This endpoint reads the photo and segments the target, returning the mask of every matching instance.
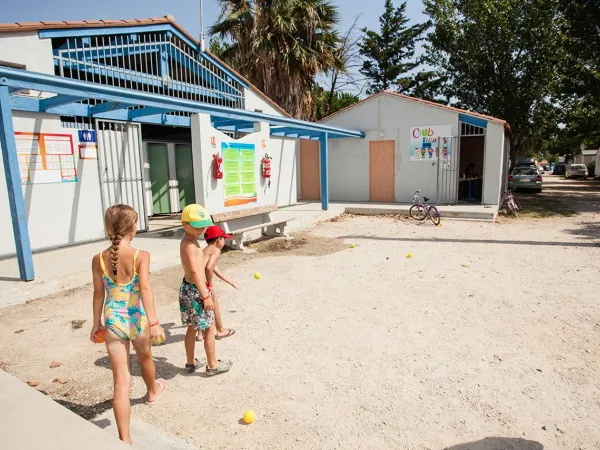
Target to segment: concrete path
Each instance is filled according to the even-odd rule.
[[[82,449],[91,450],[124,449],[131,448],[109,434],[55,402],[49,397],[28,386],[0,369],[0,438],[0,447],[5,450],[41,449],[48,450],[78,450]],[[146,448],[174,448],[178,449],[184,447],[162,447],[150,446]]]

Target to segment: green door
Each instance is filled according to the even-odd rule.
[[[192,149],[190,145],[177,145],[175,151],[176,173],[179,189],[179,194],[180,210],[183,210],[186,205],[195,203],[195,194],[194,179],[192,159]]]
[[[151,185],[152,199],[152,212],[154,215],[159,214],[167,214],[171,213],[170,205],[169,190],[168,156],[166,144],[148,144],[148,156],[150,168],[149,167]]]

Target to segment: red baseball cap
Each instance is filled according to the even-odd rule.
[[[226,234],[225,233],[219,226],[214,225],[209,227],[205,230],[204,236],[205,240],[213,239],[221,237],[223,237],[226,239],[231,239],[231,236]]]

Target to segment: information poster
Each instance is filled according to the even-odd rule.
[[[223,161],[224,183],[224,204],[226,207],[252,203],[257,201],[256,177],[255,162],[255,145],[246,143],[227,143],[223,142],[221,146]]]
[[[16,132],[15,137],[21,180],[22,184],[60,183],[77,181],[77,176],[72,136],[67,134],[32,133]]]
[[[410,161],[432,161],[440,159],[443,161],[450,161],[452,153],[451,142],[451,126],[446,125],[442,126],[436,126],[414,127],[410,128]],[[443,152],[440,158],[439,152]]]

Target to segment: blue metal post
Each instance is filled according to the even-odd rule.
[[[0,144],[2,151],[3,164],[10,206],[15,244],[21,281],[30,281],[34,280],[34,271],[32,255],[28,231],[24,199],[21,184],[20,172],[18,162],[10,102],[9,88],[5,86],[0,86]]]
[[[322,208],[324,211],[328,210],[329,206],[328,174],[328,133],[322,133],[319,138],[320,146],[320,180]]]

